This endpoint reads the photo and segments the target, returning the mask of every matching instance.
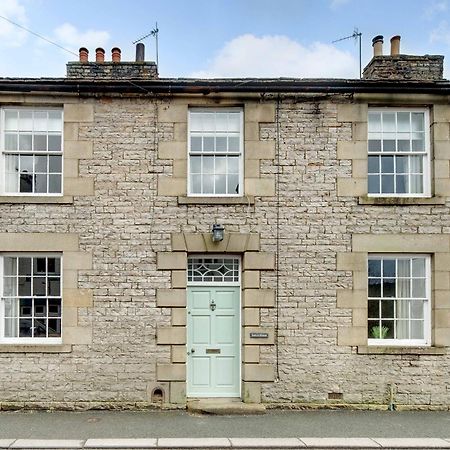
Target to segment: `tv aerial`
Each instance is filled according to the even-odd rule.
[[[333,41],[331,42],[334,43],[353,38],[356,42],[357,39],[359,42],[359,76],[361,79],[362,75],[362,70],[361,49],[361,41],[362,33],[357,29],[359,28],[355,28],[353,34]]]
[[[151,36],[155,37],[156,57],[156,61],[157,67],[159,70],[158,43],[158,35],[159,31],[157,21],[155,24],[155,28],[153,29],[147,34],[136,40],[131,43],[136,44],[142,41]]]

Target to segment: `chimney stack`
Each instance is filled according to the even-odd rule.
[[[121,50],[117,47],[113,47],[111,51],[112,53],[112,62],[115,63],[119,63],[121,60]]]
[[[83,47],[82,46],[79,50],[79,62],[84,63],[88,62],[88,58],[89,52],[87,48]]]
[[[144,62],[145,60],[145,47],[143,43],[138,43],[136,46],[136,62]]]
[[[102,48],[98,47],[96,50],[96,63],[103,63],[104,61],[105,54],[105,50]]]
[[[390,41],[391,43],[391,56],[395,56],[400,54],[400,39],[401,39],[400,35],[396,35],[392,37]]]
[[[372,40],[373,50],[374,54],[373,55],[374,57],[379,56],[383,56],[383,36],[381,35],[376,35]]]

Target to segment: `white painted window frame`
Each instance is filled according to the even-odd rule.
[[[0,191],[0,195],[4,196],[19,197],[59,197],[63,196],[64,190],[64,111],[62,107],[37,107],[10,106],[8,107],[2,107],[0,111]],[[47,155],[56,154],[61,155],[62,160],[61,173],[61,193],[51,193],[5,192],[6,173],[5,162],[6,155],[4,147],[5,137],[5,110],[19,110],[42,111],[61,111],[61,152],[36,152],[30,151],[25,152],[17,151],[16,155],[24,154],[24,153],[32,155]]]
[[[215,108],[195,107],[191,107],[188,109],[187,136],[187,197],[242,197],[244,194],[244,107],[223,107]],[[236,153],[218,153],[222,156],[239,156],[239,193],[231,194],[224,193],[220,194],[196,193],[191,192],[191,145],[191,111],[200,112],[240,112],[240,150],[239,155]],[[205,153],[195,153],[195,155],[214,156],[217,154],[212,152],[208,153]]]
[[[403,156],[414,156],[423,155],[423,181],[424,193],[367,193],[368,197],[383,198],[427,198],[431,197],[431,148],[430,125],[430,112],[428,108],[388,107],[369,107],[368,113],[375,112],[408,112],[412,113],[416,112],[420,112],[424,113],[425,143],[425,153],[417,152],[380,152],[374,153],[367,151],[367,156],[384,156],[396,155]],[[367,180],[367,190],[368,188],[368,178]],[[368,176],[368,169],[367,171],[367,178]]]
[[[420,257],[425,259],[426,291],[427,302],[424,308],[424,339],[380,339],[368,338],[368,346],[385,346],[408,347],[427,347],[431,346],[431,278],[432,274],[431,269],[431,254],[389,253],[369,253],[367,259],[372,258],[396,259]],[[365,278],[368,282],[368,271]],[[368,291],[367,293],[367,301],[369,300]]]
[[[23,345],[57,345],[62,343],[64,317],[63,280],[63,253],[53,252],[2,252],[0,255],[0,344]],[[4,337],[4,329],[5,325],[4,321],[5,313],[5,305],[3,299],[4,267],[4,256],[21,257],[60,257],[60,281],[61,303],[61,337],[41,338],[29,338],[13,337],[15,338]]]

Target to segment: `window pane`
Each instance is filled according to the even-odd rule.
[[[18,112],[13,110],[5,110],[5,130],[12,130],[14,131],[18,130]]]
[[[396,173],[407,174],[409,170],[408,167],[408,163],[409,157],[407,156],[396,156],[395,160],[396,166]]]
[[[56,175],[50,174],[49,177],[48,192],[51,193],[60,193],[62,192],[61,181],[61,175]]]
[[[417,112],[411,114],[412,129],[414,131],[424,131],[425,127],[424,126],[424,113],[417,113]]]
[[[410,338],[413,339],[423,339],[424,337],[424,322],[421,320],[414,320],[412,321],[411,322],[411,334]]]
[[[408,177],[407,175],[398,175],[396,178],[396,193],[404,194],[409,192]]]
[[[368,144],[368,151],[371,152],[377,152],[381,151],[381,139],[369,139]]]
[[[220,136],[216,137],[216,151],[219,152],[226,152],[227,150],[227,137],[225,136]]]
[[[383,259],[383,277],[395,277],[396,275],[396,260],[394,259]]]
[[[21,155],[20,158],[20,172],[27,173],[33,173],[33,165],[34,159],[33,161],[33,156],[29,156]]]
[[[13,151],[17,151],[18,147],[18,138],[17,134],[5,133],[5,150]]]
[[[196,193],[200,194],[202,192],[201,187],[201,175],[195,174],[191,174],[190,179],[191,180],[190,187],[192,193]]]
[[[380,316],[379,300],[369,300],[368,305],[368,317],[371,318],[379,318]]]
[[[396,141],[393,139],[383,139],[383,151],[386,152],[395,152],[396,150]]]
[[[202,115],[198,113],[191,112],[190,115],[190,127],[191,131],[202,131]]]
[[[31,258],[27,257],[21,257],[18,259],[19,275],[31,275]]]
[[[190,167],[191,174],[195,173],[196,174],[201,173],[201,163],[202,157],[200,156],[191,156],[190,159],[191,166]]]
[[[4,262],[3,267],[4,275],[15,276],[17,273],[17,258],[15,257],[4,257]]]
[[[17,294],[17,278],[15,277],[4,277],[3,294],[5,296],[16,296]]]
[[[35,319],[34,322],[34,337],[38,337],[45,338],[47,335],[46,319]]]
[[[224,174],[224,176],[227,172],[227,162],[225,157],[216,157],[215,160],[215,173],[218,174]]]
[[[397,115],[397,131],[400,132],[409,132],[410,130],[410,113],[408,112],[398,112]]]
[[[240,130],[241,115],[240,112],[235,112],[233,113],[229,113],[228,116],[228,131],[233,132],[239,132]]]
[[[215,193],[218,194],[225,194],[227,193],[226,184],[226,175],[215,175]]]
[[[45,135],[34,135],[34,150],[37,151],[46,151],[47,149],[47,136]]]
[[[16,318],[6,318],[5,321],[5,332],[4,330],[5,337],[18,337],[18,319]]]
[[[396,294],[395,289],[395,279],[388,279],[384,278],[383,281],[383,297],[386,298],[391,297],[395,297]]]
[[[191,141],[190,139],[191,145],[191,151],[199,152],[202,151],[202,138],[198,136],[191,136]]]
[[[214,157],[212,156],[207,156],[203,157],[203,173],[206,174],[213,174],[214,172]]]
[[[416,319],[423,319],[424,315],[424,302],[422,301],[411,301],[411,318]]]
[[[412,276],[417,277],[425,277],[426,274],[425,269],[425,259],[423,258],[412,258]]]
[[[48,296],[59,296],[61,295],[60,290],[60,278],[56,278],[52,277],[53,278],[48,278],[48,282],[47,293]]]
[[[368,271],[369,277],[380,277],[381,275],[381,260],[379,259],[369,259],[368,262]]]
[[[47,300],[45,299],[35,299],[34,302],[34,313],[35,317],[43,317],[47,315]]]
[[[35,111],[34,116],[34,131],[47,131],[47,112],[39,111]]]
[[[55,111],[48,111],[48,130],[51,131],[58,132],[62,132],[62,111],[58,110],[53,110]]]
[[[19,137],[19,150],[24,151],[31,151],[32,149],[32,135],[30,134],[20,134]]]
[[[31,296],[31,277],[18,277],[18,292],[19,296]]]
[[[19,129],[22,131],[30,131],[30,133],[33,129],[33,119],[32,121],[33,114],[31,111],[27,111],[21,110],[23,111],[19,111]]]
[[[60,337],[61,335],[61,320],[59,319],[50,319],[49,317],[48,322],[48,337]]]
[[[61,317],[61,300],[59,299],[48,299],[48,316],[51,317]]]
[[[370,278],[368,284],[368,293],[369,297],[381,297],[381,279],[379,278]]]
[[[377,156],[369,156],[368,159],[368,173],[379,173],[380,171],[379,157]]]
[[[204,137],[203,140],[203,151],[206,152],[214,152],[215,148],[215,138],[213,137]]]
[[[382,193],[394,193],[394,176],[392,175],[383,175],[381,178],[381,184],[382,182],[381,189]]]
[[[388,173],[394,173],[394,157],[392,156],[382,156],[381,159],[381,172],[385,174]]]
[[[216,118],[216,122],[215,126],[216,126],[215,130],[218,131],[227,131],[228,127],[228,113],[216,113],[215,118]]]
[[[407,152],[411,151],[411,147],[409,138],[407,139],[399,139],[397,143],[398,151],[401,152]]]
[[[411,175],[410,178],[410,192],[413,193],[423,193],[423,177],[420,175]]]
[[[380,176],[378,175],[369,175],[368,178],[368,192],[371,193],[380,193]]]
[[[239,194],[239,179],[238,175],[228,175],[228,194]]]
[[[34,277],[33,280],[33,295],[36,296],[45,296],[46,294],[46,278],[44,277]]]
[[[385,319],[388,318],[394,318],[394,301],[390,300],[382,300],[381,303],[381,317]]]
[[[39,174],[35,175],[35,183],[36,181],[35,188],[35,192],[38,193],[47,193],[47,175],[43,174]]]
[[[228,173],[231,174],[239,174],[239,157],[235,156],[230,156],[227,158],[228,162]]]
[[[230,136],[228,139],[228,146],[229,152],[240,152],[240,138],[238,137]]]
[[[212,175],[203,175],[203,193],[208,194],[213,194],[214,192],[214,176]]]
[[[412,282],[412,297],[415,298],[425,298],[426,294],[425,279],[413,279]]]
[[[20,304],[19,313],[20,317],[32,317],[32,311],[33,313],[32,306],[32,299],[20,299]]]
[[[47,173],[48,169],[47,164],[48,160],[47,156],[36,156],[34,157],[35,163],[35,172],[40,173]]]
[[[381,113],[375,112],[369,112],[368,117],[368,131],[371,132],[381,132]]]
[[[19,337],[32,337],[32,319],[19,319]]]
[[[389,132],[395,132],[396,128],[395,113],[388,113],[384,112],[383,115],[382,123],[383,127],[383,131],[384,133]]]
[[[51,151],[61,151],[62,147],[61,142],[61,136],[59,135],[49,135],[48,138],[48,150]]]

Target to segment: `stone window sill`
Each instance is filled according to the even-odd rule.
[[[446,355],[447,351],[445,347],[405,347],[385,346],[387,347],[379,346],[357,346],[357,354],[368,354],[391,355]]]
[[[73,204],[73,196],[60,196],[56,197],[48,196],[0,196],[0,204]]]
[[[181,205],[254,205],[255,201],[254,196],[234,197],[196,197],[178,196],[178,204]]]
[[[445,197],[436,196],[427,198],[423,197],[376,197],[360,196],[358,200],[358,204],[363,205],[369,205],[386,206],[393,205],[397,206],[408,205],[445,205],[446,201]]]

